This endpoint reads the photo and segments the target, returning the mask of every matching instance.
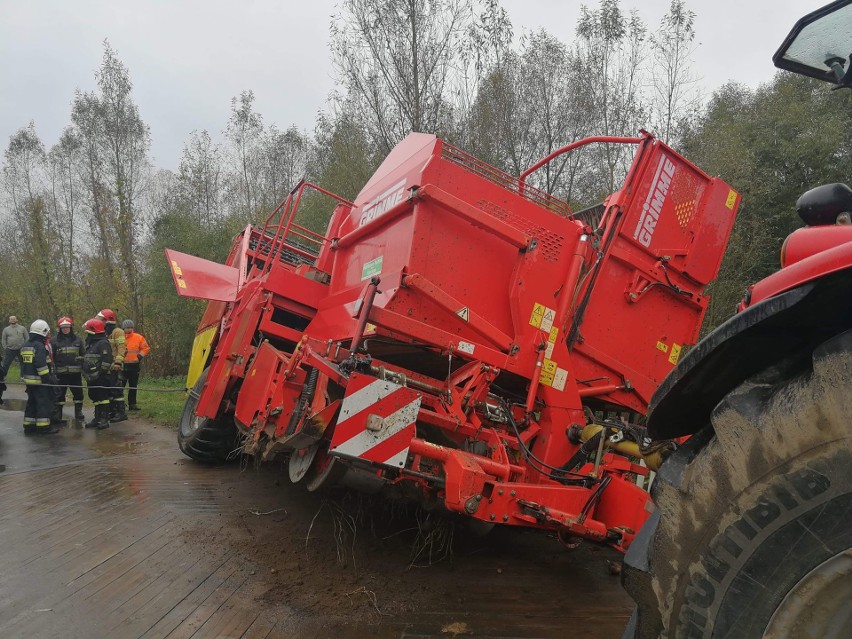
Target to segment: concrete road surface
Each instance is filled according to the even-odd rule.
[[[24,436],[21,426],[24,393],[15,387],[0,410],[0,637],[9,639],[275,637],[508,637],[619,638],[632,606],[608,566],[620,559],[615,551],[586,544],[567,551],[553,538],[540,533],[498,528],[483,538],[470,535],[463,524],[404,505],[348,493],[318,495],[290,482],[281,466],[255,467],[252,461],[207,468],[184,457],[177,448],[174,431],[134,419],[102,432],[88,431],[73,423],[54,436]]]

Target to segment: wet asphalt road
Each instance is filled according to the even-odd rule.
[[[395,533],[372,541],[367,530],[351,540],[351,564],[359,563],[357,573],[340,556],[338,524],[325,522],[318,496],[295,491],[275,468],[205,467],[184,458],[177,448],[173,431],[134,419],[98,433],[72,424],[54,436],[25,436],[21,428],[23,392],[12,388],[0,417],[0,638],[195,637],[557,637],[618,638],[632,608],[617,579],[607,574],[605,561],[619,558],[609,549],[570,553],[537,535],[497,538],[494,546],[413,572],[403,551],[388,544],[402,538]]]

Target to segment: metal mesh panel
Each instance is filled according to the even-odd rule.
[[[543,208],[562,217],[571,217],[570,206],[565,202],[541,190],[526,184],[521,191],[519,178],[508,174],[456,148],[444,143],[442,147],[442,158],[463,168],[467,171],[484,178],[511,192],[515,193]]]
[[[675,206],[675,215],[682,229],[686,229],[692,219],[697,207],[701,186],[701,184],[692,172],[687,170],[679,170],[676,174],[671,187],[670,196]]]

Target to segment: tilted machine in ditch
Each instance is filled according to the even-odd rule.
[[[626,549],[653,508],[642,481],[675,444],[667,441],[648,447],[641,419],[656,388],[696,337],[708,303],[704,288],[716,276],[739,203],[739,195],[720,179],[711,178],[661,141],[644,132],[637,138],[592,137],[564,147],[514,178],[428,134],[411,133],[390,154],[353,203],[302,181],[263,226],[250,226],[237,237],[225,266],[169,250],[168,257],[179,294],[211,300],[198,329],[189,373],[190,394],[178,433],[182,451],[200,461],[220,461],[239,451],[264,460],[286,455],[291,479],[313,490],[339,483],[366,492],[386,491],[489,523],[556,530],[562,539],[586,538]],[[600,204],[580,212],[526,182],[528,175],[559,155],[590,143],[633,145],[637,149],[623,185]],[[301,197],[311,188],[337,200],[324,235],[296,223]]]

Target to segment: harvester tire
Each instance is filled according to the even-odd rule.
[[[846,331],[807,354],[761,372],[728,394],[712,413],[710,424],[688,441],[662,467],[651,490],[657,509],[637,536],[624,559],[623,583],[638,605],[625,638],[725,638],[732,639],[796,637],[829,639],[852,636],[852,479],[852,331]]]
[[[239,434],[232,418],[223,415],[217,419],[198,417],[195,412],[199,397],[207,376],[206,368],[190,392],[184,407],[178,430],[178,442],[181,451],[195,461],[210,464],[219,464],[230,460],[236,457],[233,453],[239,447]]]

